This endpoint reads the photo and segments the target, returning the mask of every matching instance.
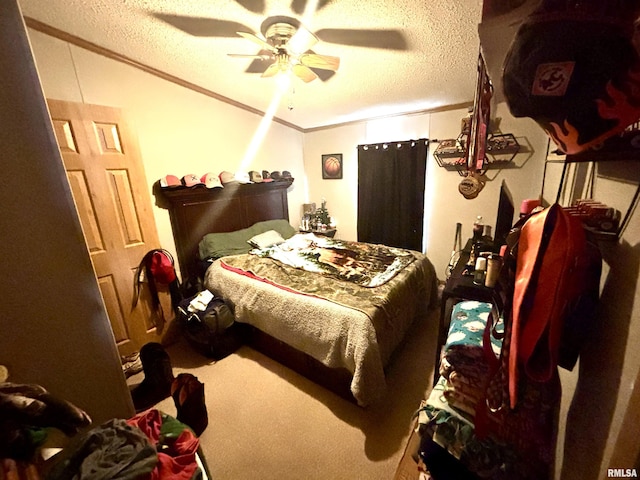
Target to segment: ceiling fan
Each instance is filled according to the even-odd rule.
[[[264,39],[253,33],[239,31],[237,34],[261,46],[262,50],[257,55],[235,54],[228,54],[229,56],[241,58],[253,58],[261,62],[272,61],[263,72],[261,77],[270,77],[290,71],[305,82],[313,81],[319,76],[313,69],[325,70],[333,73],[337,71],[340,63],[340,58],[333,56],[315,54],[310,48],[319,41],[315,35],[303,26],[295,18],[280,16],[269,18],[263,22],[261,29]]]
[[[197,17],[172,14],[152,13],[154,17],[188,34],[199,37],[235,37],[239,34],[260,46],[261,50],[255,55],[229,54],[236,57],[253,58],[253,61],[245,71],[249,73],[261,73],[264,77],[273,76],[283,69],[289,69],[305,81],[311,81],[318,77],[324,82],[334,75],[339,65],[339,58],[316,54],[309,49],[318,41],[359,47],[398,50],[406,50],[408,46],[404,35],[400,30],[390,29],[355,29],[327,28],[312,32],[307,29],[294,18],[282,16],[272,16],[263,21],[261,28],[262,37],[252,33],[252,29],[238,22],[213,18]],[[265,13],[265,0],[235,0],[240,6],[253,13]],[[296,14],[301,15],[306,7],[308,0],[291,0],[291,10]],[[316,12],[332,2],[328,0],[317,0]]]

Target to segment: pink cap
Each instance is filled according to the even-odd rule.
[[[177,187],[182,185],[182,184],[180,180],[177,176],[173,175],[166,175],[166,176],[160,179],[160,183],[161,187],[165,188],[172,187]]]

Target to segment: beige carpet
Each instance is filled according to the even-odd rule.
[[[428,318],[414,326],[401,350],[394,358],[388,370],[388,396],[380,404],[364,409],[341,398],[250,348],[244,346],[231,356],[214,363],[194,352],[183,342],[168,348],[175,374],[189,371],[205,384],[206,400],[209,416],[209,426],[201,437],[201,447],[213,480],[284,479],[330,480],[335,479],[392,480],[410,431],[413,414],[431,386],[437,329],[438,311],[434,309]],[[172,416],[177,413],[170,397],[156,407]]]

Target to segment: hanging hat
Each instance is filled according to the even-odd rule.
[[[622,131],[640,118],[640,58],[632,42],[634,13],[631,1],[626,9],[612,7],[616,2],[591,1],[577,2],[561,2],[544,0],[539,8],[520,26],[505,60],[502,80],[504,93],[511,112],[516,117],[531,117],[542,127],[564,153],[575,154],[600,144],[606,139]]]

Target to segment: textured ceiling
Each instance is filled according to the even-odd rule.
[[[252,60],[228,57],[227,53],[255,54],[261,47],[241,37],[199,36],[191,35],[159,19],[158,15],[180,15],[236,22],[246,27],[246,31],[260,32],[262,20],[273,15],[286,15],[300,19],[309,30],[319,33],[328,29],[400,30],[406,41],[407,49],[371,48],[335,43],[329,34],[313,47],[315,53],[341,57],[339,72],[326,81],[318,79],[306,84],[296,79],[279,103],[275,116],[303,129],[319,127],[362,119],[417,111],[473,101],[479,43],[478,32],[483,0],[393,0],[336,0],[320,2],[312,16],[293,13],[303,1],[293,0],[18,0],[24,15],[170,74],[260,111],[267,111],[278,88],[274,78],[261,78],[259,73],[245,73]]]

